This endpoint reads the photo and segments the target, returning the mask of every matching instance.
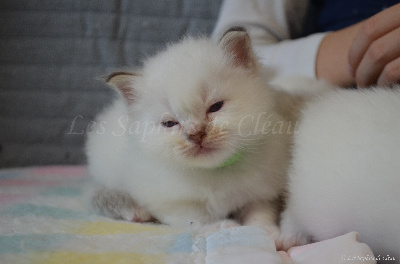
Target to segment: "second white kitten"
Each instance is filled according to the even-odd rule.
[[[293,158],[288,176],[289,192],[287,207],[282,216],[282,235],[278,242],[278,248],[287,249],[295,245],[307,243],[310,239],[318,241],[328,239],[354,231],[359,232],[361,240],[370,246],[376,257],[380,256],[382,260],[389,258],[396,260],[383,263],[399,263],[400,255],[400,143],[400,87],[396,86],[392,89],[384,88],[353,90],[334,89],[326,91],[314,97],[303,109],[297,132],[294,137],[293,148]],[[292,82],[286,79],[286,89],[295,89],[302,85],[300,81]],[[324,89],[328,85],[315,81],[313,85]]]

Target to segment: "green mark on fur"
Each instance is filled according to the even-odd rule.
[[[217,167],[222,168],[223,168],[231,165],[239,161],[242,157],[241,153],[239,152],[237,152],[234,154],[227,160],[222,164]]]

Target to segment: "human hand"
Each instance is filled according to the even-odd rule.
[[[396,83],[400,83],[400,4],[397,4],[381,12],[362,22],[349,50],[348,58],[350,71],[351,75],[355,78],[358,87],[364,87],[375,84],[380,85],[392,85]]]

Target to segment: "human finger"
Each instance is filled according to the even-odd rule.
[[[384,68],[384,69],[378,79],[377,84],[380,86],[391,86],[397,83],[398,85],[400,82],[400,57],[387,64]]]
[[[387,64],[400,57],[400,27],[399,27],[376,40],[370,45],[358,66],[355,75],[356,82],[359,87],[365,87],[376,83],[382,72],[385,68]]]
[[[400,4],[397,4],[375,15],[363,22],[350,47],[348,56],[349,66],[352,72],[355,73],[361,61],[369,47],[374,41],[384,35],[398,27],[400,27]]]

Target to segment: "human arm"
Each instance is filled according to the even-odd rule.
[[[349,50],[355,36],[361,25],[360,23],[356,24],[341,30],[327,34],[322,40],[320,44],[316,58],[316,77],[319,79],[324,79],[332,83],[341,87],[351,87],[355,85],[355,78],[351,75],[351,71],[349,68],[348,58]]]

